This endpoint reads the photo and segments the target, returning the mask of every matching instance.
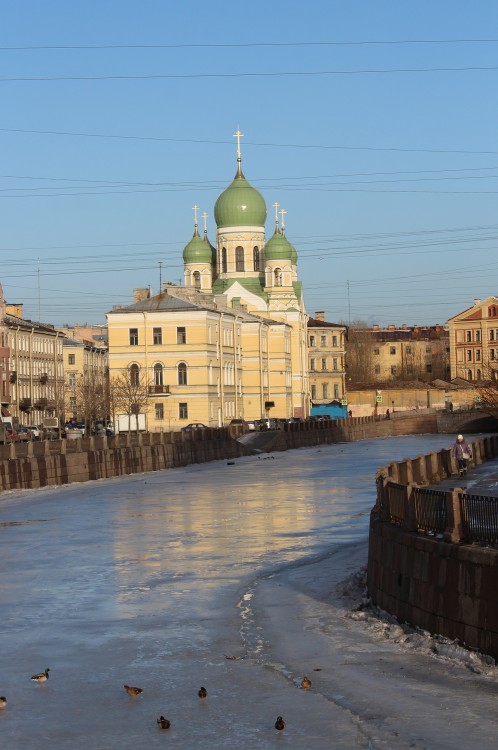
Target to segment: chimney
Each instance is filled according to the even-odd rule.
[[[477,298],[475,298],[474,301],[474,306],[479,306],[481,303],[481,299]]]
[[[319,311],[315,312],[315,319],[319,321],[324,321],[324,311]]]
[[[375,331],[379,331],[380,329],[380,328],[379,324],[375,324],[372,326],[372,330]]]
[[[142,302],[150,298],[150,288],[135,288],[133,291],[133,299],[134,303]]]
[[[12,304],[7,303],[5,306],[5,312],[8,314],[18,318],[23,318],[23,303],[10,303]]]

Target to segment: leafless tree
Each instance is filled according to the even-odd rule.
[[[495,364],[491,364],[484,366],[483,373],[485,379],[477,382],[475,385],[475,389],[480,400],[481,408],[486,412],[498,420],[498,362]]]
[[[136,431],[138,432],[139,426],[138,415],[147,410],[148,400],[148,383],[141,382],[138,378],[134,378],[131,372],[127,371],[110,377],[109,394],[114,416],[118,413],[125,413],[128,417],[128,432],[131,433],[132,416],[135,416]]]
[[[365,321],[359,319],[351,322],[347,329],[346,340],[346,352],[345,359],[347,378],[352,384],[371,382],[373,374],[373,343],[372,336]]]

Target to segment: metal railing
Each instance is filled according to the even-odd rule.
[[[446,501],[446,492],[439,490],[417,487],[413,488],[412,499],[414,505],[417,527],[423,531],[437,533],[444,533],[448,525],[448,517]]]
[[[459,496],[463,533],[466,540],[471,543],[498,544],[498,498],[464,493],[462,491]]]

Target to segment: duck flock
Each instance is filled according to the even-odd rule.
[[[31,677],[31,681],[42,684],[48,681],[49,677],[50,668],[47,668],[42,672],[35,674]],[[142,688],[134,686],[125,685],[123,686],[128,695],[134,698],[139,696],[144,692]],[[161,715],[156,721],[158,727],[162,730],[168,730],[171,726],[171,721]],[[279,732],[283,731],[285,727],[285,722],[282,716],[278,716],[274,725],[276,730]],[[301,687],[306,690],[310,689],[312,684],[310,679],[305,675],[301,682]],[[206,688],[202,686],[198,691],[198,695],[201,700],[207,699],[208,695]],[[7,700],[4,696],[0,696],[0,710],[5,709],[7,705]],[[236,657],[225,657],[230,659]]]

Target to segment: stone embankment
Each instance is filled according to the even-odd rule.
[[[455,476],[455,486],[459,483],[458,470],[450,448],[387,465],[377,472],[377,501],[371,515],[368,566],[368,590],[373,603],[397,617],[400,622],[407,622],[435,634],[439,634],[498,659],[498,606],[496,594],[498,582],[498,498],[470,494],[458,486],[442,489],[427,486]],[[474,465],[498,458],[498,436],[494,435],[473,442]]]

